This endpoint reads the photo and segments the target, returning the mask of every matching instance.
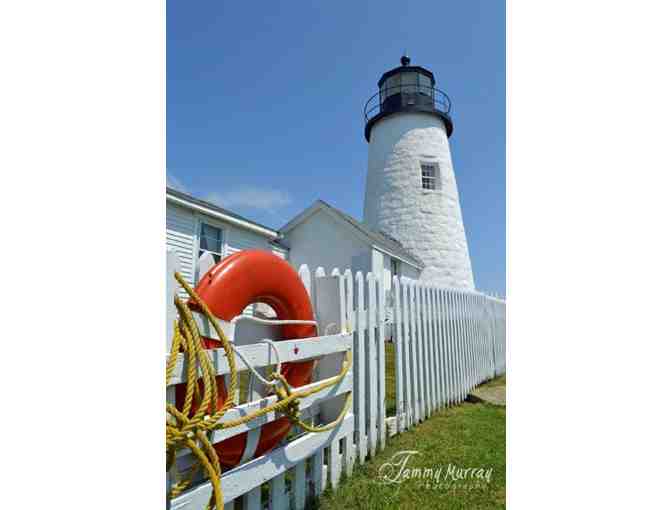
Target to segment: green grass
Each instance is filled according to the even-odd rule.
[[[313,503],[313,508],[322,510],[351,509],[458,509],[492,509],[505,508],[505,433],[506,423],[505,408],[481,403],[466,403],[441,411],[413,429],[389,439],[385,450],[355,469],[353,476],[343,480],[337,491],[327,490],[318,501]],[[432,468],[434,474],[441,466],[444,478],[449,465],[459,468],[493,468],[490,482],[470,479],[455,482],[443,478],[438,482],[415,478],[408,479],[399,484],[383,484],[380,477],[380,470],[383,465],[391,462],[396,453],[409,450],[420,452],[409,457],[407,468]],[[386,343],[386,406],[388,417],[396,413],[394,348],[393,344]],[[505,385],[507,378],[503,375],[481,385],[487,387]],[[398,473],[400,466],[385,468],[390,473]]]
[[[506,385],[506,374],[504,374],[484,383],[478,386],[480,388],[486,388],[504,386]]]
[[[463,403],[459,406],[444,410],[435,414],[428,420],[412,429],[390,439],[385,450],[357,468],[351,478],[345,479],[337,491],[327,490],[313,508],[327,510],[347,508],[368,510],[393,508],[452,509],[490,509],[505,508],[505,408],[484,404]],[[410,457],[406,468],[437,469],[443,466],[444,477],[449,464],[459,468],[493,468],[490,482],[470,479],[452,483],[442,478],[438,483],[424,479],[410,478],[399,484],[382,484],[379,471],[383,465],[390,462],[396,453],[410,450],[420,452]],[[400,467],[387,467],[388,473],[398,473]]]

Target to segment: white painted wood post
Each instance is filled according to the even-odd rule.
[[[472,294],[471,297],[471,307],[473,315],[474,344],[475,352],[475,376],[474,385],[476,386],[480,381],[480,360],[479,317],[478,300],[477,296]]]
[[[455,402],[456,388],[456,377],[457,373],[455,361],[456,357],[454,342],[455,337],[453,320],[451,311],[450,292],[449,290],[443,290],[443,299],[445,310],[445,318],[447,334],[448,356],[449,383],[450,387],[448,399],[448,405],[450,406]]]
[[[423,338],[423,350],[424,352],[423,361],[425,369],[425,388],[426,392],[425,396],[427,409],[426,408],[427,417],[431,417],[433,413],[433,374],[431,362],[431,343],[429,309],[427,301],[427,288],[424,283],[421,287],[421,304],[422,316]]]
[[[471,391],[475,386],[475,365],[475,354],[474,349],[475,341],[474,328],[473,313],[472,298],[470,293],[466,294],[467,319],[467,323],[469,335],[469,344],[470,366],[470,373],[469,390]]]
[[[416,280],[411,287],[411,319],[414,326],[414,342],[416,349],[416,362],[415,366],[417,375],[418,401],[418,417],[416,422],[422,421],[426,418],[424,378],[425,379],[423,358],[424,354],[420,313],[419,292],[419,284]]]
[[[270,506],[270,510],[286,510],[289,508],[285,488],[285,473],[283,472],[276,476],[271,480],[270,487],[271,491]]]
[[[492,378],[496,377],[497,373],[497,348],[496,335],[495,312],[496,303],[492,297],[489,301],[489,305],[488,309],[489,319],[490,336],[492,357]]]
[[[422,356],[424,399],[425,408],[424,410],[426,420],[431,416],[431,375],[428,360],[429,356],[428,352],[429,348],[428,338],[427,313],[425,294],[425,287],[422,283],[418,288],[418,298],[420,323]]]
[[[355,417],[356,441],[360,464],[364,463],[368,450],[366,432],[366,418],[367,414],[366,399],[366,382],[367,378],[366,367],[365,339],[366,331],[366,323],[364,292],[364,278],[361,271],[356,271],[355,279],[357,294],[357,307],[355,315],[354,350],[355,372]]]
[[[311,472],[311,496],[314,498],[318,498],[324,489],[323,471],[324,461],[324,447],[319,447],[313,456],[310,470]]]
[[[476,384],[481,384],[483,375],[482,372],[482,359],[481,336],[482,332],[481,328],[482,324],[481,316],[480,297],[481,296],[475,295],[473,297],[474,302],[475,320],[476,341],[477,353],[477,379]]]
[[[429,345],[430,363],[432,378],[432,386],[433,390],[432,395],[432,408],[435,413],[438,408],[440,385],[437,363],[438,361],[437,354],[436,319],[436,311],[433,304],[432,288],[430,283],[428,284],[426,290],[426,298],[428,311],[429,327]]]
[[[444,293],[444,298],[446,306],[446,319],[448,327],[449,361],[449,366],[451,386],[449,405],[453,405],[456,401],[457,387],[457,379],[458,375],[456,363],[457,359],[455,343],[455,335],[454,315],[453,311],[451,291],[448,288]]]
[[[395,274],[392,278],[392,290],[394,301],[393,301],[395,364],[396,375],[395,380],[396,385],[395,389],[396,405],[396,425],[398,433],[404,432],[405,428],[403,416],[406,407],[404,390],[405,374],[407,367],[404,366],[404,343],[402,333],[402,323],[401,308],[399,278]]]
[[[430,285],[428,288],[428,303],[430,310],[432,347],[431,351],[432,361],[432,368],[434,375],[434,408],[436,412],[440,407],[442,390],[442,386],[440,368],[440,350],[438,330],[438,315],[435,300],[434,288]]]
[[[329,333],[344,334],[346,330],[346,312],[345,281],[338,268],[332,270],[331,276],[325,276],[323,268],[317,268],[315,275],[315,302],[320,334],[323,335]],[[331,487],[335,489],[338,485],[342,470],[342,460],[346,460],[340,456],[340,439],[335,439],[329,447],[329,480]],[[344,353],[334,353],[322,357],[318,366],[319,380],[323,380],[339,374],[344,360]],[[336,419],[341,412],[346,400],[344,394],[320,403],[320,418],[323,423],[328,423]]]
[[[448,407],[449,405],[450,392],[449,363],[448,338],[448,326],[446,320],[446,311],[444,297],[445,295],[444,290],[439,288],[436,293],[437,305],[439,309],[439,322],[441,334],[441,359],[443,383],[443,388],[442,407]]]
[[[328,449],[329,453],[329,459],[328,463],[329,473],[329,482],[332,489],[335,491],[338,487],[342,471],[342,461],[345,457],[340,454],[340,439],[335,439],[330,445]]]
[[[258,486],[253,488],[249,491],[243,496],[243,510],[261,510],[261,488],[262,487]],[[297,507],[298,509],[303,507]]]
[[[367,398],[368,420],[368,433],[369,453],[372,458],[376,454],[377,446],[377,437],[378,385],[379,383],[377,375],[378,369],[378,353],[376,331],[376,292],[375,287],[376,283],[374,274],[370,272],[366,276],[368,289],[367,332],[367,361],[366,366],[368,373]]]
[[[345,269],[344,276],[346,299],[345,307],[346,315],[346,333],[352,333],[354,330],[354,296],[353,277],[350,269]],[[351,432],[346,435],[344,449],[346,472],[347,476],[352,475],[356,454],[354,446],[354,432]],[[353,374],[355,369],[354,358],[355,347],[353,342]],[[353,386],[352,402],[355,403],[355,387]],[[350,411],[354,413],[355,410]]]
[[[458,306],[458,319],[460,330],[460,341],[463,384],[460,401],[464,400],[468,392],[468,384],[469,368],[467,326],[465,304],[465,296],[463,292],[457,292],[456,295]]]
[[[413,390],[411,374],[413,370],[412,365],[410,332],[409,319],[408,286],[407,282],[402,282],[401,290],[403,330],[404,374],[405,401],[406,403],[404,411],[406,415],[405,424],[405,428],[410,428],[415,422],[415,410],[412,398]]]
[[[449,390],[448,373],[447,342],[447,337],[445,319],[445,311],[442,298],[443,294],[442,290],[438,288],[435,288],[435,300],[438,313],[438,322],[440,353],[439,363],[442,383],[441,402],[441,408],[447,407]]]
[[[436,325],[437,321],[436,312],[433,301],[433,289],[429,284],[426,291],[427,297],[428,314],[430,329],[429,327],[430,339],[430,356],[433,386],[433,412],[437,411],[439,407],[440,393],[440,379],[438,369],[438,347]]]
[[[294,475],[292,483],[292,490],[293,506],[295,510],[304,510],[306,503],[306,460],[301,460],[294,468]]]
[[[377,298],[377,328],[378,340],[377,344],[378,348],[378,437],[381,451],[385,449],[386,441],[386,379],[385,362],[386,302],[384,283],[381,275],[377,275],[376,280]]]

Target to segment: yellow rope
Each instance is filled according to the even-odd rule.
[[[276,411],[284,413],[291,422],[308,432],[323,432],[333,429],[343,420],[352,403],[352,392],[349,392],[341,413],[333,422],[322,426],[314,426],[301,421],[299,400],[336,385],[346,376],[352,364],[352,354],[348,350],[340,373],[307,390],[297,391],[292,388],[282,374],[273,371],[270,381],[279,381],[279,386],[273,387],[278,398],[276,403],[242,417],[228,421],[219,421],[234,405],[233,399],[238,387],[238,377],[232,345],[207,306],[177,271],[174,276],[214,328],[222,344],[230,368],[231,380],[226,399],[221,409],[216,411],[217,395],[216,373],[211,359],[203,345],[194,317],[185,302],[175,296],[174,302],[180,319],[174,324],[173,343],[166,367],[166,385],[169,385],[181,349],[184,355],[187,377],[185,400],[181,410],[171,404],[167,405],[166,437],[167,471],[174,465],[178,450],[189,449],[197,460],[188,470],[186,475],[172,486],[169,498],[174,498],[191,485],[199,467],[203,468],[213,486],[212,494],[206,509],[224,510],[220,481],[221,471],[217,455],[211,441],[213,431],[235,427],[253,420],[265,414]],[[198,402],[196,412],[191,415],[192,402]],[[199,389],[198,380],[203,382],[203,392]],[[208,416],[208,411],[215,413]]]

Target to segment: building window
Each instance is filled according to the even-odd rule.
[[[216,263],[221,260],[223,252],[222,233],[222,229],[214,227],[205,223],[201,223],[200,241],[199,258],[206,252],[212,255]]]
[[[398,276],[399,274],[399,261],[395,259],[391,259],[391,270],[392,276]]]
[[[433,163],[421,163],[422,188],[429,190],[436,190],[440,189],[440,177],[439,168],[437,164]]]

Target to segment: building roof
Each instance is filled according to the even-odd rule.
[[[424,269],[424,263],[405,249],[401,243],[395,239],[383,233],[374,230],[360,222],[351,216],[321,200],[318,200],[294,218],[279,230],[282,233],[286,233],[310,218],[312,215],[321,210],[328,212],[331,216],[338,219],[355,231],[365,236],[372,245],[387,252],[394,257],[406,262],[421,269]]]
[[[223,220],[241,227],[261,234],[274,240],[279,239],[279,232],[276,230],[246,218],[214,204],[166,186],[166,196],[168,200]],[[282,247],[286,249],[284,245],[277,243]]]

